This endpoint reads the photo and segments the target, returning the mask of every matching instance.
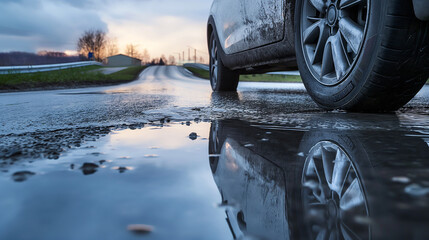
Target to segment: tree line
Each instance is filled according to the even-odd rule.
[[[80,37],[77,42],[77,48],[78,56],[69,56],[62,52],[48,51],[41,51],[37,53],[20,52],[16,51],[17,52],[0,53],[0,66],[34,65],[48,64],[65,63],[88,60],[88,54],[89,52],[93,53],[94,60],[102,62],[104,58],[119,54],[120,52],[117,39],[109,37],[103,30],[86,30]],[[151,58],[148,49],[141,51],[138,45],[131,43],[126,45],[123,53],[131,57],[141,59],[144,64],[159,64],[163,65],[166,64],[175,65],[177,62],[175,56],[171,55],[167,58],[164,54],[159,58]]]
[[[89,52],[93,53],[94,60],[101,62],[104,58],[115,55],[119,54],[120,52],[116,38],[112,38],[107,36],[106,32],[99,30],[86,30],[79,39],[77,45],[77,49],[80,55],[88,56]],[[168,64],[173,65],[177,63],[175,57],[171,55],[167,58],[164,54],[159,58],[151,59],[148,49],[144,49],[141,53],[139,50],[139,46],[135,44],[131,43],[127,44],[124,50],[125,55],[142,60],[143,63],[148,64],[162,64],[160,65]]]
[[[115,55],[119,54],[120,52],[116,38],[112,38],[107,36],[106,32],[99,30],[86,30],[79,39],[77,45],[77,49],[80,55],[88,56],[89,52],[93,53],[94,60],[101,62],[104,58]],[[150,54],[146,48],[140,53],[138,45],[130,43],[131,44],[127,44],[124,50],[125,54],[131,57],[141,59],[145,63],[151,62]]]

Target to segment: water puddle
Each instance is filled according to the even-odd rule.
[[[65,152],[57,159],[17,160],[0,167],[0,190],[3,194],[1,199],[0,239],[245,239],[326,239],[334,237],[340,239],[428,239],[426,227],[429,222],[429,149],[425,135],[418,134],[408,126],[402,126],[393,131],[389,128],[346,128],[340,127],[324,128],[292,129],[288,127],[254,124],[236,120],[224,120],[211,122],[175,122],[159,124],[147,124],[143,127],[114,130],[93,141],[82,142],[79,147]],[[365,124],[363,119],[343,122],[348,125]]]
[[[0,239],[130,239],[142,237],[128,230],[127,226],[135,224],[143,224],[154,226],[154,230],[149,235],[151,239],[176,239],[179,235],[183,239],[228,239],[230,235],[228,227],[224,222],[224,213],[215,206],[220,200],[220,196],[212,177],[208,160],[208,142],[210,123],[183,123],[161,125],[132,130],[128,129],[114,131],[96,141],[83,143],[80,148],[68,151],[57,160],[39,160],[28,162],[23,160],[2,168],[9,172],[0,174],[0,191],[4,194],[0,201],[0,208],[4,210],[0,222]],[[197,133],[198,137],[192,141],[189,137],[191,133]]]

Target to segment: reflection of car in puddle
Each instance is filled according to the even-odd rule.
[[[232,139],[228,139],[225,143],[219,158],[220,159],[215,176],[216,182],[221,187],[221,194],[223,198],[223,203],[227,208],[226,212],[228,219],[228,223],[237,238],[245,233],[250,233],[255,236],[258,232],[263,232],[265,237],[274,239],[280,236],[284,237],[288,235],[288,229],[285,217],[285,201],[284,176],[282,170],[275,165],[268,162],[263,158],[254,154],[249,150],[245,148],[240,148],[239,144]]]
[[[359,217],[362,219],[368,218],[369,214],[367,206],[367,201],[357,172],[351,160],[341,147],[332,142],[327,141],[323,141],[318,143],[311,149],[306,158],[303,171],[302,182],[303,189],[302,194],[302,202],[304,211],[305,221],[309,223],[310,227],[308,230],[313,239],[325,239],[332,236],[337,239],[340,234],[345,239],[354,239],[356,235],[361,239],[367,239],[369,235],[369,227],[360,226],[358,231],[352,228],[359,227],[355,223],[355,218]]]
[[[387,129],[376,130],[363,127],[361,130],[341,130],[330,128],[306,131],[293,130],[275,126],[251,125],[247,123],[233,120],[213,122],[211,130],[209,148],[210,154],[210,165],[222,198],[221,206],[225,208],[228,224],[235,239],[410,239],[429,239],[425,227],[429,222],[429,196],[406,191],[409,186],[429,187],[427,182],[429,148],[422,135],[400,127],[396,117],[385,116],[389,122],[397,127],[399,131],[390,131],[391,124]],[[345,122],[356,121],[352,124],[365,124],[363,120],[339,119]]]

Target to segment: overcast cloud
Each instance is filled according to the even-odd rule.
[[[185,50],[189,45],[205,51],[205,25],[212,0],[125,0],[121,1],[113,0],[0,0],[0,52],[11,51],[24,51],[35,52],[41,50],[52,50],[63,51],[76,49],[76,42],[82,32],[88,29],[101,29],[107,31],[111,37],[118,38],[121,51],[127,43],[137,44],[141,49],[148,48],[152,56],[158,56],[163,53],[168,55]]]

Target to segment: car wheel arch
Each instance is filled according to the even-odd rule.
[[[207,44],[209,51],[210,49],[210,37],[213,32],[220,46],[218,54],[219,54],[222,61],[223,62],[225,62],[226,54],[223,48],[222,44],[220,44],[220,41],[219,36],[215,22],[214,17],[211,15],[209,18],[207,26]],[[229,67],[231,66],[226,66]]]

